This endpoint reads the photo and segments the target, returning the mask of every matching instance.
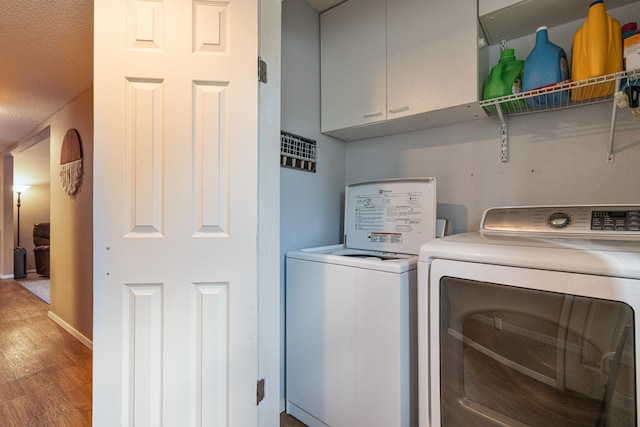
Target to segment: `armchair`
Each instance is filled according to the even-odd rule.
[[[34,246],[34,251],[37,273],[46,277],[50,277],[50,223],[48,222],[42,223],[34,224],[33,232]]]

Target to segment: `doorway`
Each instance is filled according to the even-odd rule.
[[[34,241],[34,227],[38,223],[38,229],[43,230],[50,221],[50,178],[51,174],[50,147],[50,139],[48,134],[44,139],[25,149],[13,155],[14,166],[13,173],[14,190],[16,186],[23,186],[20,196],[20,207],[18,207],[18,194],[14,191],[14,247],[24,248],[26,257],[25,270],[29,279],[38,278],[41,282],[49,279],[48,268],[49,253],[45,253],[40,241],[38,245],[38,250],[36,255],[36,245]],[[44,233],[49,234],[48,226]],[[47,267],[45,272],[44,266],[45,262]]]

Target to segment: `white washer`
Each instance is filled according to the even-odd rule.
[[[421,244],[434,238],[436,223],[435,181],[432,177],[362,183],[347,186],[345,193],[345,241],[349,245],[338,245],[288,252],[286,263],[286,389],[287,411],[310,427],[327,426],[409,427],[417,425],[417,255]]]

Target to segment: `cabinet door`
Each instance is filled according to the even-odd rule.
[[[351,127],[386,120],[386,71],[385,0],[350,0],[321,14],[321,85],[322,107],[321,128],[323,132]]]
[[[387,0],[387,118],[390,119],[432,111],[478,101],[477,75],[478,71],[477,60],[477,4],[466,0],[452,0],[435,2],[424,0]]]

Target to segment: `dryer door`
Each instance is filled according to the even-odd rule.
[[[479,272],[489,266],[474,265],[478,270],[477,278],[449,271],[431,282],[432,295],[437,294],[437,300],[432,302],[433,338],[437,340],[438,354],[432,353],[432,369],[437,366],[439,379],[439,393],[433,393],[441,415],[434,425],[450,426],[465,425],[522,425],[568,426],[599,425],[636,426],[636,357],[634,311],[631,305],[638,301],[615,301],[593,291],[598,286],[618,290],[617,295],[629,294],[630,280],[493,266],[493,279]],[[583,288],[573,286],[575,293],[558,292],[575,284],[584,284]]]

